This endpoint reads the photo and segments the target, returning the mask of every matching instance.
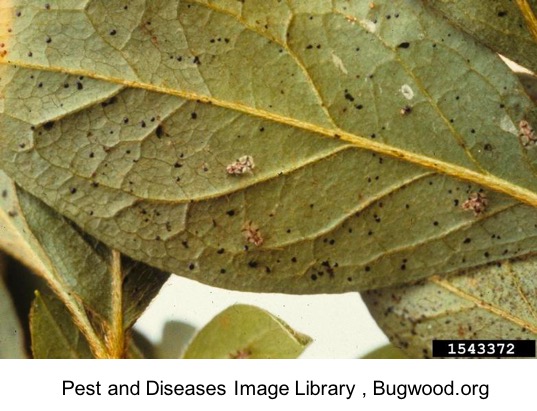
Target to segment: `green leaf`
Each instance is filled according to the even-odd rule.
[[[4,254],[0,253],[0,359],[15,358],[28,358],[24,348],[24,332],[17,315],[16,309],[13,304],[11,296],[4,280],[5,275],[4,271],[6,267]]]
[[[43,359],[59,359],[94,358],[92,351],[86,339],[73,322],[71,315],[62,302],[53,296],[36,292],[36,296],[30,314],[30,328],[32,339],[32,350],[34,358]]]
[[[111,250],[95,240],[83,234],[66,220],[39,200],[17,187],[4,173],[0,171],[0,188],[2,196],[0,203],[0,219],[3,229],[0,238],[0,246],[26,264],[44,279],[62,302],[89,343],[96,357],[117,357],[125,354],[128,331],[170,275],[126,258],[121,258],[118,252]],[[48,324],[50,314],[40,314],[39,324]],[[49,307],[49,312],[59,311]],[[42,303],[47,307],[51,304]]]
[[[531,74],[525,73],[518,73],[518,76],[527,93],[533,101],[537,103],[537,76]]]
[[[261,359],[274,358],[289,359],[298,357],[312,340],[308,337],[295,332],[284,322],[265,311],[253,306],[243,305],[234,305],[216,316],[198,333],[184,354],[184,358],[191,359]]]
[[[427,0],[424,2],[439,11],[457,26],[468,32],[493,50],[532,70],[537,72],[537,0],[492,0],[487,1],[473,0],[458,1],[450,0]]]
[[[508,261],[473,270],[461,275],[445,277],[434,276],[418,284],[410,286],[370,291],[362,295],[372,315],[395,346],[399,347],[412,358],[431,357],[432,339],[535,339],[537,335],[537,279],[535,275],[537,264],[534,258],[530,258],[512,262]]]
[[[67,1],[46,6],[31,0],[15,0],[2,11],[4,52],[0,67],[0,164],[17,183],[69,218],[99,240],[139,261],[216,286],[253,291],[296,293],[329,293],[353,291],[402,283],[440,273],[451,273],[497,260],[536,252],[537,212],[536,152],[519,141],[519,124],[537,125],[537,110],[514,75],[494,53],[455,28],[420,2],[394,1],[339,1],[238,2],[234,0],[149,2],[141,1]],[[460,207],[469,196],[483,189],[490,206],[477,217]]]
[[[32,350],[34,358],[45,359],[72,359],[95,358],[89,345],[86,339],[79,329],[73,322],[73,318],[67,310],[64,304],[58,299],[49,293],[42,294],[36,291],[36,296],[32,305],[30,316],[30,329],[32,337]],[[127,351],[125,355],[128,358],[137,359],[144,358],[144,356],[135,343],[133,339],[129,339]]]
[[[409,357],[400,349],[391,344],[388,344],[373,351],[364,356],[363,359],[408,359]]]

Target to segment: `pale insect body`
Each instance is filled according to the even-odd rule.
[[[227,166],[226,169],[227,173],[231,175],[237,175],[252,174],[255,167],[255,164],[252,156],[246,155],[239,158],[235,161]]]
[[[488,205],[488,199],[484,193],[477,192],[469,195],[468,199],[460,206],[464,210],[473,211],[474,216],[478,216],[485,212]]]
[[[519,138],[521,143],[524,147],[529,148],[534,147],[537,143],[537,137],[534,130],[530,124],[525,120],[521,120],[519,124]]]
[[[253,221],[249,221],[243,226],[242,230],[243,234],[247,241],[257,246],[261,246],[263,244],[264,240],[261,234],[260,230],[256,225],[251,222]]]

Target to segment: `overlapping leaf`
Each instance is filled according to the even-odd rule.
[[[128,331],[167,279],[167,274],[126,258],[121,258],[118,253],[82,234],[66,220],[39,200],[17,187],[4,173],[0,171],[0,190],[2,194],[0,201],[0,216],[1,226],[0,246],[18,258],[46,280],[66,308],[60,307],[44,297],[37,297],[41,313],[34,306],[35,327],[49,326],[54,317],[51,313],[60,313],[67,310],[73,318],[69,319],[80,329],[69,329],[68,335],[77,336],[80,331],[87,339],[96,357],[122,356],[127,351]],[[57,329],[65,329],[66,316],[59,315]],[[39,338],[50,340],[51,334]],[[71,340],[72,346],[79,346],[78,342]],[[66,347],[59,342],[56,347]],[[80,355],[85,356],[83,349]]]
[[[209,1],[125,2],[76,1],[45,5],[31,1],[15,0],[2,4],[0,89],[3,97],[0,118],[0,163],[18,183],[102,241],[138,260],[214,285],[237,289],[297,293],[342,292],[395,284],[536,251],[537,212],[536,150],[529,150],[518,142],[520,121],[537,124],[535,108],[516,78],[494,53],[477,43],[415,1],[295,1],[239,2],[232,0]],[[483,189],[490,203],[487,211],[477,217],[459,207],[471,193]],[[244,155],[254,158],[253,174],[229,175],[225,168]]]
[[[513,262],[505,261],[485,268],[475,269],[461,275],[445,277],[435,276],[416,285],[370,291],[362,295],[372,315],[394,344],[402,349],[412,358],[431,357],[432,339],[482,339],[486,340],[507,339],[535,339],[537,335],[537,278],[535,274],[537,266],[534,257]]]
[[[455,24],[472,35],[492,49],[506,56],[533,71],[537,71],[537,2],[533,0],[492,0],[487,1],[471,0],[460,1],[448,0],[426,0],[425,3],[438,10]]]
[[[0,359],[5,358],[27,358],[24,346],[24,332],[20,322],[10,294],[4,280],[6,267],[4,255],[0,254]]]
[[[235,305],[225,310],[214,318],[198,333],[183,356],[188,359],[202,358],[219,359],[240,359],[295,358],[299,356],[311,341],[311,338],[293,331],[289,326],[267,312],[254,306],[242,305]]]

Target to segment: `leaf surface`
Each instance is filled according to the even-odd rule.
[[[409,357],[400,349],[391,344],[388,344],[377,349],[369,353],[361,358],[366,359],[408,359]]]
[[[0,189],[2,193],[0,204],[0,219],[2,226],[0,246],[26,264],[45,280],[71,314],[74,322],[89,342],[96,357],[121,356],[126,346],[127,332],[168,278],[168,274],[125,258],[93,239],[83,234],[67,220],[36,198],[17,187],[4,173],[0,171]],[[62,309],[43,298],[38,298],[38,306],[43,307],[37,321],[41,325],[50,323],[53,313],[61,313]],[[65,328],[62,322],[59,327]]]
[[[263,310],[253,306],[243,305],[234,305],[216,316],[196,335],[184,354],[184,358],[189,359],[267,359],[271,358],[290,359],[298,357],[311,341],[309,337],[296,332],[278,318]]]
[[[537,124],[536,109],[517,79],[496,55],[415,1],[376,1],[373,8],[365,1],[262,2],[210,1],[129,2],[111,1],[63,2],[45,7],[32,1],[15,0],[2,8],[4,51],[0,66],[0,164],[21,186],[74,221],[93,236],[135,259],[216,286],[245,290],[294,293],[336,293],[391,285],[535,252],[537,189],[535,163],[537,150],[527,150],[518,139],[520,121]],[[469,195],[483,189],[491,206],[478,218],[459,207]],[[226,171],[238,159],[249,156],[256,165],[251,172],[232,176]]]
[[[493,50],[511,59],[533,71],[537,71],[537,4],[536,0],[494,0],[490,1],[468,0],[463,1],[443,0],[427,0],[424,2],[439,11],[455,24],[475,37]]]
[[[41,359],[85,359],[94,358],[92,351],[85,337],[75,325],[69,312],[61,301],[50,295],[37,293],[30,313],[30,327],[32,339],[32,350],[34,358]]]
[[[5,256],[0,253],[0,359],[19,358],[28,358],[24,348],[24,330],[19,321],[15,307],[13,304],[12,298],[4,280],[6,267]]]
[[[432,339],[535,339],[537,335],[537,279],[535,275],[537,264],[534,258],[512,262],[506,261],[484,268],[471,270],[465,274],[445,277],[434,276],[416,285],[370,291],[361,295],[374,318],[394,344],[402,349],[412,358],[431,357]]]

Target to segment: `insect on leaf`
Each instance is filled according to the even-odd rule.
[[[537,251],[537,205],[536,150],[521,143],[519,125],[523,120],[535,129],[537,112],[518,80],[496,54],[417,1],[375,1],[372,9],[367,1],[294,1],[238,2],[234,0],[145,2],[104,1],[58,2],[46,7],[38,2],[14,0],[1,8],[0,40],[4,46],[0,63],[0,165],[17,183],[110,247],[152,266],[216,286],[241,290],[294,293],[341,293],[399,284],[437,274],[453,273],[502,259],[527,255]],[[488,201],[487,211],[476,216],[460,208],[471,193],[483,191]],[[255,160],[255,169],[238,175],[227,170],[242,158]],[[261,236],[243,235],[248,223]]]

